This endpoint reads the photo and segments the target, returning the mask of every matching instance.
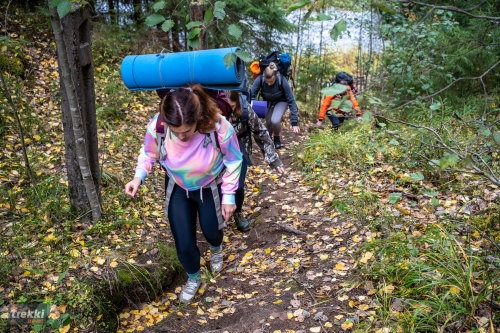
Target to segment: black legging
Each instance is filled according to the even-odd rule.
[[[242,208],[245,196],[245,181],[248,165],[247,161],[246,161],[245,157],[243,157],[240,175],[238,188],[235,193],[235,198],[236,208],[235,213],[238,213],[242,211]]]
[[[168,217],[171,230],[175,243],[177,255],[186,272],[190,274],[196,274],[200,269],[200,251],[197,245],[196,236],[196,225],[197,219],[199,216],[200,226],[202,231],[208,243],[216,248],[222,244],[223,236],[223,229],[218,230],[218,222],[213,195],[210,188],[203,188],[203,202],[201,201],[200,190],[190,191],[186,197],[186,191],[177,185],[175,185],[170,199],[168,210]],[[221,187],[219,184],[218,188],[220,197],[222,198]],[[168,176],[165,183],[168,184]]]

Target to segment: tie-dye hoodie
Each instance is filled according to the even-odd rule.
[[[207,135],[196,132],[187,142],[182,142],[168,128],[165,138],[166,159],[159,162],[167,170],[169,177],[172,177],[176,184],[187,191],[197,190],[210,184],[226,166],[226,170],[222,178],[222,204],[235,204],[234,194],[238,186],[238,181],[241,169],[242,158],[236,134],[232,126],[224,117],[220,117],[220,121],[216,125],[216,133],[220,147],[220,154],[210,143],[203,148]],[[154,164],[159,157],[156,129],[156,124],[159,114],[157,114],[149,121],[143,147],[141,148],[135,173],[135,177],[141,178],[143,182],[151,170]]]

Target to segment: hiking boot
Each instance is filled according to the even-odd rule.
[[[201,280],[189,278],[181,293],[180,294],[179,299],[182,303],[186,304],[190,302],[193,299],[197,292],[201,284]]]
[[[212,273],[215,275],[216,275],[222,271],[223,265],[223,260],[222,247],[218,252],[214,252],[211,250],[211,261],[210,265]]]
[[[280,136],[274,136],[274,141],[275,149],[277,149],[281,148]]]
[[[250,225],[248,221],[243,215],[240,211],[239,213],[234,213],[234,217],[237,227],[238,231],[242,232],[246,232],[250,230]]]

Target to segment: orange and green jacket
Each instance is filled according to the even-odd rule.
[[[326,96],[321,106],[318,117],[318,120],[323,121],[328,110],[332,110],[336,111],[338,113],[343,113],[342,111],[337,108],[332,108],[330,109],[330,105],[333,100],[341,98],[339,94],[334,96]],[[353,109],[357,111],[355,116],[358,116],[362,114],[357,101],[354,94],[350,88],[349,87],[345,94],[349,94],[349,99],[353,106]]]

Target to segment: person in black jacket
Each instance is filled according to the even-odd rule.
[[[263,75],[259,76],[253,83],[251,89],[251,99],[254,100],[260,90],[263,100],[267,101],[266,124],[269,134],[274,136],[274,144],[277,149],[281,147],[280,133],[281,131],[281,118],[288,107],[290,110],[290,119],[293,132],[298,133],[300,130],[298,126],[298,110],[294,95],[287,79],[279,74],[278,69],[275,63],[271,62],[269,66],[265,68]]]

